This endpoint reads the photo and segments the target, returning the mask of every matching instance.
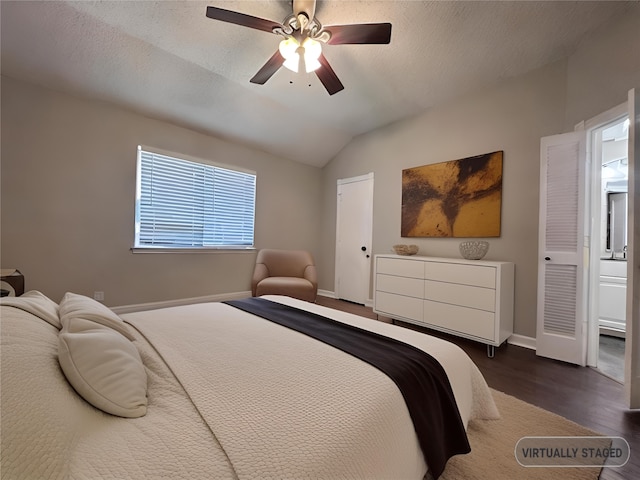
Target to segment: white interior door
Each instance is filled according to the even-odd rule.
[[[370,289],[373,203],[373,172],[367,175],[346,179],[338,180],[337,193],[336,257],[335,274],[335,294],[338,298],[365,305],[369,301]]]
[[[585,210],[586,162],[586,133],[581,131],[541,138],[541,154],[538,289],[536,350],[538,355],[585,366],[586,362],[587,319],[584,259],[589,252],[584,243],[588,237],[585,231]]]
[[[640,250],[640,175],[636,174],[640,164],[640,88],[629,91],[628,99],[629,117],[628,168],[629,172],[628,191],[628,232],[627,277],[626,339],[625,354],[625,383],[629,407],[635,409],[640,408]]]

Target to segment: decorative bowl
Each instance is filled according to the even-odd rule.
[[[407,256],[414,255],[418,252],[419,248],[417,245],[412,245],[398,244],[393,246],[394,251],[399,255],[403,255]]]
[[[486,254],[489,248],[489,242],[485,241],[465,241],[460,243],[459,248],[461,254],[463,258],[470,260],[479,260],[483,258]]]

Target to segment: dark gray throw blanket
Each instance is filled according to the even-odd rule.
[[[445,371],[437,360],[425,352],[409,344],[310,312],[261,298],[252,298],[222,302],[307,335],[352,355],[382,371],[396,383],[406,402],[430,474],[436,479],[441,475],[449,458],[455,455],[467,453],[471,451],[464,426],[460,416],[452,389]]]

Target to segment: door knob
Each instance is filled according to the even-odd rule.
[[[543,258],[547,261],[551,260],[551,258],[547,256],[548,257]]]
[[[362,246],[361,249],[363,252],[367,250],[366,246]]]

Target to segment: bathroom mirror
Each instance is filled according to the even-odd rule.
[[[606,250],[610,252],[612,257],[621,259],[626,258],[627,233],[627,192],[609,192],[607,195],[607,217],[606,226],[607,230],[606,241]]]

